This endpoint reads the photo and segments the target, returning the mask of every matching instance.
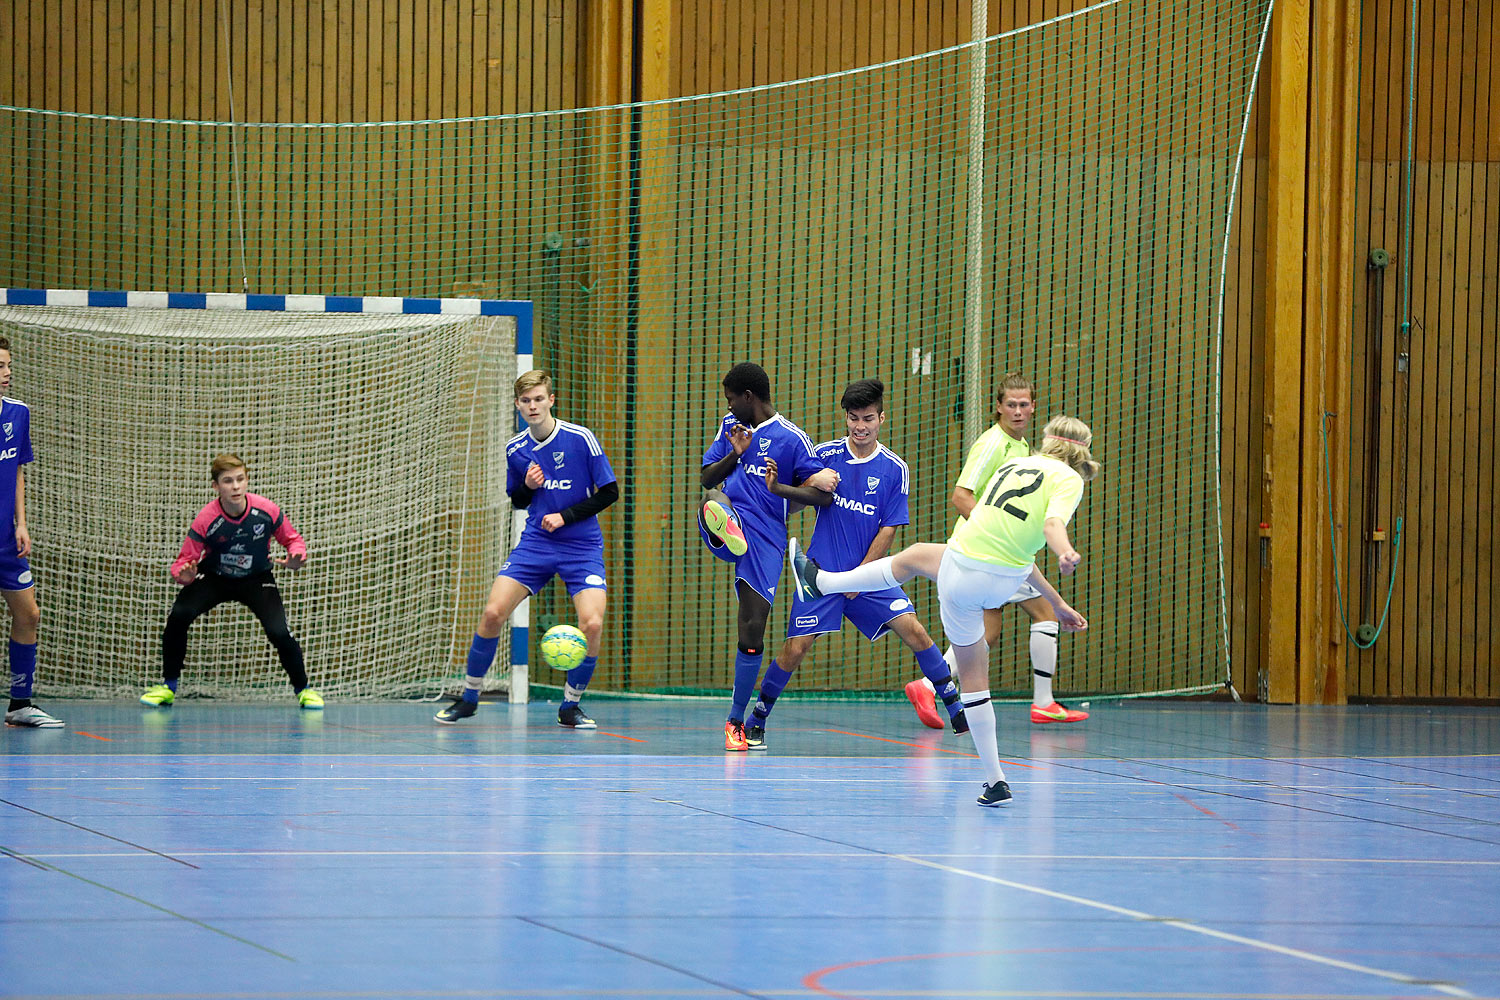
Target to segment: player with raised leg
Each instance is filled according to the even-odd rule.
[[[307,562],[307,544],[275,502],[248,491],[248,467],[238,456],[226,453],[216,456],[211,463],[211,478],[217,497],[204,506],[193,520],[170,573],[174,581],[183,587],[172,604],[162,638],[163,683],[148,688],[138,700],[151,707],[172,706],[185,659],[188,629],[201,616],[221,604],[232,601],[244,605],[255,614],[276,652],[302,709],[322,710],[323,698],[308,685],[301,645],[287,624],[283,601],[272,570],[273,564],[294,572]],[[269,552],[272,537],[286,549],[286,556],[273,558]]]
[[[10,672],[10,698],[5,715],[5,725],[21,728],[60,728],[65,724],[33,704],[31,700],[36,667],[40,612],[29,562],[32,545],[26,518],[24,465],[34,460],[29,434],[30,410],[26,404],[7,395],[0,399],[0,430],[4,430],[0,451],[0,561],[0,588],[12,619],[8,649]],[[0,336],[0,394],[9,390],[12,376],[10,343]]]
[[[1025,436],[1035,409],[1035,388],[1030,380],[1018,373],[1007,373],[997,388],[993,426],[973,442],[950,499],[962,519],[968,518],[977,502],[976,494],[1001,465],[1012,459],[1029,456],[1031,450]],[[1020,606],[1031,619],[1029,646],[1033,677],[1033,699],[1029,718],[1035,724],[1072,723],[1087,719],[1088,713],[1063,706],[1053,697],[1052,684],[1057,667],[1060,626],[1050,602],[1028,583],[1023,583],[1009,604]],[[935,689],[931,680],[924,675],[908,683],[904,689],[920,720],[930,728],[942,729],[944,723],[936,707]],[[991,609],[984,612],[985,642],[992,648],[1003,630],[1003,609]],[[951,647],[943,656],[951,666],[954,662]]]
[[[1012,597],[1021,582],[1028,581],[1051,602],[1063,628],[1084,629],[1088,623],[1062,599],[1033,562],[1035,554],[1044,544],[1055,553],[1064,576],[1074,571],[1082,558],[1069,540],[1066,527],[1081,500],[1085,482],[1097,476],[1101,466],[1091,456],[1092,431],[1078,419],[1059,415],[1048,422],[1038,454],[1005,463],[986,483],[971,517],[958,526],[946,545],[919,543],[896,554],[844,572],[824,572],[798,548],[796,538],[789,540],[788,551],[799,593],[814,597],[824,593],[879,590],[922,576],[937,580],[942,622],[954,648],[964,692],[962,700],[974,742],[988,777],[977,802],[984,806],[1007,805],[1012,796],[999,761],[994,714],[988,690],[988,648],[984,638],[983,611],[1000,607]]]
[[[594,434],[587,427],[555,418],[551,413],[556,400],[549,373],[534,369],[521,375],[515,383],[515,406],[528,428],[510,439],[506,444],[507,492],[515,508],[529,510],[522,536],[497,574],[471,642],[462,697],[435,715],[437,723],[451,724],[475,714],[482,680],[493,662],[503,626],[522,601],[540,591],[555,574],[561,578],[578,614],[578,625],[587,640],[586,656],[579,665],[567,671],[563,701],[558,711],[558,725],[583,731],[598,728],[580,707],[581,698],[596,669],[606,603],[606,585],[602,533],[596,517],[619,499],[619,488],[608,459]]]
[[[703,457],[700,480],[705,492],[697,513],[701,538],[715,556],[735,565],[738,643],[731,708],[725,726],[725,751],[747,751],[744,716],[761,670],[765,629],[780,577],[790,503],[823,508],[831,504],[838,477],[817,462],[808,436],[771,406],[769,377],[761,366],[747,361],[734,366],[723,379],[724,394],[730,408]]]
[[[846,415],[847,437],[818,445],[813,452],[818,462],[838,474],[839,483],[830,506],[819,508],[809,555],[820,566],[848,570],[887,555],[897,527],[909,523],[909,475],[906,463],[878,440],[884,419],[884,384],[875,378],[851,382],[840,400]],[[948,665],[916,615],[907,593],[898,587],[858,594],[833,593],[810,600],[795,592],[784,646],[766,670],[744,737],[750,750],[765,750],[765,725],[777,698],[820,634],[838,633],[845,618],[873,642],[894,631],[912,651],[921,670],[942,693],[956,733],[968,728]]]

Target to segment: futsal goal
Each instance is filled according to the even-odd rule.
[[[160,677],[160,635],[177,588],[166,572],[195,513],[213,497],[208,464],[216,453],[233,452],[248,462],[251,490],[276,500],[308,542],[311,560],[303,571],[279,574],[291,625],[303,642],[312,684],[332,699],[431,696],[454,684],[490,580],[511,543],[511,517],[504,489],[503,445],[516,428],[510,390],[518,364],[529,366],[531,303],[451,299],[9,290],[0,291],[0,333],[10,341],[14,368],[11,394],[31,407],[34,463],[25,467],[32,562],[43,617],[40,681],[48,696],[118,696],[137,692]],[[197,621],[190,634],[182,695],[255,699],[287,697],[285,677],[253,616],[232,603]],[[509,687],[511,651],[503,648],[491,675],[492,686]]]

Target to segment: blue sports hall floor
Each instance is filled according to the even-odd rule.
[[[43,701],[67,729],[0,732],[0,995],[11,997],[231,998],[935,998],[1320,998],[1500,996],[1500,710],[1442,707],[1307,709],[1173,702],[1093,705],[1094,717],[1070,728],[1031,726],[1023,706],[999,705],[1001,751],[1016,800],[1003,811],[975,806],[981,775],[967,738],[922,729],[905,705],[786,701],[774,713],[767,753],[724,754],[720,703],[590,701],[598,732],[561,730],[554,704],[490,705],[454,728],[432,723],[433,704],[331,704],[321,716],[278,706],[186,701],[162,711],[121,703]]]

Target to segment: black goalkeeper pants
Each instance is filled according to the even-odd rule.
[[[162,637],[163,677],[168,681],[177,681],[182,671],[189,627],[201,616],[221,604],[232,601],[244,605],[254,613],[277,652],[281,663],[295,691],[299,692],[308,685],[301,646],[287,624],[283,602],[273,574],[266,571],[246,578],[231,578],[212,573],[202,575],[182,589],[171,608]]]

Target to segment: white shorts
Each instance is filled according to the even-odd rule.
[[[1005,603],[1010,604],[1019,604],[1034,599],[1041,598],[1043,595],[1027,581],[1023,580],[1012,597]]]
[[[940,602],[940,615],[947,638],[954,645],[972,645],[984,637],[983,611],[998,608],[1010,602],[1031,572],[1032,566],[1021,568],[1000,567],[965,557],[948,548],[942,558],[937,583]]]

